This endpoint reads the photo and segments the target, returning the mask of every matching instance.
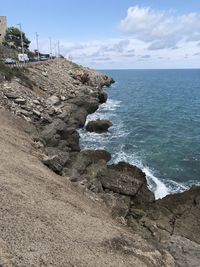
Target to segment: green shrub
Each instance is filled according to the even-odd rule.
[[[4,62],[0,61],[0,76],[5,78],[5,80],[10,81],[15,77],[18,78],[23,85],[28,87],[31,88],[32,88],[34,83],[32,82],[26,74],[28,73],[28,70],[26,68],[12,67],[5,65]]]

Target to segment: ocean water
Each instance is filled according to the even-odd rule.
[[[88,116],[87,121],[99,118],[103,118],[111,120],[113,124],[108,133],[102,135],[93,133],[89,133],[82,129],[80,131],[82,148],[105,149],[109,151],[112,155],[112,162],[126,161],[141,168],[146,174],[149,187],[155,194],[156,198],[161,198],[170,193],[180,192],[186,190],[193,184],[200,185],[200,70],[107,70],[102,72],[114,78],[116,82],[109,88],[105,90],[109,97],[107,103],[101,105],[97,112]]]

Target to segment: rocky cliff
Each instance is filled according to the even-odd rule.
[[[120,223],[126,226],[131,236],[136,234],[147,240],[149,244],[160,251],[161,255],[157,259],[153,256],[152,260],[143,260],[144,265],[130,265],[134,266],[199,266],[200,236],[200,201],[199,197],[200,189],[195,187],[185,193],[168,196],[164,199],[155,201],[154,195],[148,188],[145,175],[140,169],[127,163],[122,162],[112,165],[107,164],[112,156],[106,151],[100,150],[80,150],[79,143],[79,136],[77,129],[84,126],[88,114],[95,112],[100,104],[106,101],[108,95],[102,90],[103,86],[110,86],[114,81],[110,78],[95,71],[80,66],[62,59],[32,65],[27,68],[25,74],[31,83],[25,84],[18,78],[9,82],[5,81],[1,83],[0,106],[24,120],[33,127],[32,134],[35,155],[54,172],[68,180],[79,190],[92,200],[101,203],[106,206],[114,218]],[[105,243],[105,246],[116,246],[116,250],[123,250],[124,245],[129,251],[130,241],[117,240],[117,244]],[[76,266],[90,266],[86,264]],[[183,251],[187,251],[186,255]]]

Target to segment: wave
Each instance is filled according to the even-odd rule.
[[[104,104],[100,105],[99,109],[100,111],[104,110],[107,111],[111,111],[116,110],[119,106],[120,108],[120,105],[121,101],[117,100],[108,99],[106,103],[102,103]]]
[[[171,193],[168,189],[164,182],[163,182],[158,178],[154,175],[153,171],[148,167],[143,165],[143,164],[140,158],[133,154],[127,154],[127,153],[123,151],[123,146],[122,144],[121,150],[113,155],[113,162],[116,163],[123,161],[128,162],[133,165],[136,166],[142,170],[146,175],[147,180],[148,184],[150,190],[154,192],[156,200],[164,197],[170,193]]]
[[[124,130],[124,125],[122,121],[117,120],[117,123],[113,124],[115,125],[109,129],[109,132],[102,134],[92,133],[88,132],[83,128],[79,130],[80,137],[80,144],[82,148],[87,149],[105,149],[109,151],[109,147],[111,147],[113,142],[114,146],[111,148],[112,158],[111,163],[117,163],[120,161],[124,161],[136,166],[142,170],[146,175],[147,180],[149,189],[154,192],[156,200],[162,198],[169,194],[174,193],[182,192],[190,188],[192,184],[198,184],[194,181],[191,181],[185,184],[176,182],[172,180],[168,179],[163,179],[157,176],[154,171],[148,166],[144,165],[143,160],[135,154],[127,150],[123,143],[119,148],[119,144],[124,142],[123,138],[128,136],[128,130]],[[113,118],[117,116],[114,111],[120,107],[121,101],[114,100],[109,98],[106,103],[102,104],[96,112],[88,116],[86,123],[91,120],[102,119],[111,119],[113,122]],[[117,141],[117,148],[116,145],[116,139]],[[122,138],[121,140],[118,139]]]

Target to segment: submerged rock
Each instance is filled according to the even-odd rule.
[[[90,121],[86,126],[86,130],[90,132],[94,132],[99,133],[107,132],[110,127],[112,126],[112,122],[108,120],[101,120],[99,119],[95,121]]]

